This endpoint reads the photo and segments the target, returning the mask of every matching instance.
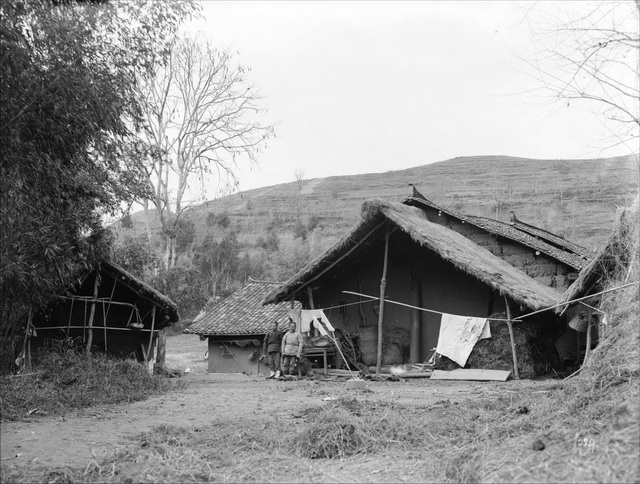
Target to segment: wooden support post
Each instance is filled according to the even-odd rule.
[[[590,355],[591,349],[591,340],[592,338],[591,331],[592,309],[589,307],[587,307],[587,325],[586,342],[586,346],[584,359],[582,363],[583,367],[587,361]]]
[[[88,323],[88,332],[86,346],[86,354],[90,354],[93,337],[93,322],[95,315],[96,304],[98,296],[98,291],[100,283],[100,266],[97,267],[95,280],[94,285],[93,297]]]
[[[411,310],[411,329],[410,352],[410,363],[417,363],[420,361],[421,333],[421,312],[418,308],[421,304],[421,283],[419,278],[417,278],[413,270],[411,272],[412,305],[416,307]]]
[[[518,365],[517,354],[514,335],[510,308],[508,300],[506,296],[504,296],[505,303],[507,315],[507,324],[509,332],[512,352],[513,360],[514,374],[514,378],[519,379],[519,374]]]
[[[156,360],[156,366],[160,368],[160,369],[164,369],[166,356],[166,333],[164,328],[158,332],[158,340]]]
[[[311,287],[309,286],[307,286],[308,299],[309,305],[309,309],[315,309],[314,304],[313,295],[313,291]]]
[[[377,354],[376,374],[379,375],[381,371],[382,363],[382,350],[384,309],[386,286],[386,279],[388,263],[389,235],[389,227],[388,224],[385,236],[385,249],[384,254],[383,269],[380,287],[380,301],[378,320],[378,331]]]
[[[26,351],[24,355],[25,360],[25,373],[30,373],[32,370],[31,347],[31,338],[33,334],[34,329],[33,322],[33,314],[31,308],[29,311],[28,317],[27,332],[26,330],[27,346]]]
[[[149,361],[151,360],[152,354],[151,352],[153,339],[153,332],[155,327],[156,313],[156,307],[154,304],[152,311],[152,318],[150,335],[147,352],[146,351],[145,358],[145,364],[149,365]]]

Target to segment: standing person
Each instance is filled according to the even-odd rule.
[[[296,332],[296,323],[290,319],[289,326],[289,331],[284,336],[282,340],[282,346],[281,350],[282,354],[282,365],[283,375],[293,375],[295,370],[296,358],[300,359],[304,344],[303,339],[301,334]]]
[[[263,341],[263,355],[268,355],[268,362],[270,369],[270,374],[268,378],[280,378],[281,354],[281,345],[284,334],[282,331],[278,330],[278,322],[274,321],[271,332],[267,333]]]

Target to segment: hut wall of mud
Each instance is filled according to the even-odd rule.
[[[533,249],[504,238],[493,235],[480,228],[468,223],[463,223],[456,219],[443,215],[444,216],[429,217],[430,221],[443,225],[459,233],[521,271],[542,284],[564,291],[572,284],[567,274],[575,272],[572,268],[543,253],[536,254]]]

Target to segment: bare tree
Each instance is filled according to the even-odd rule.
[[[245,78],[248,69],[232,65],[232,58],[228,52],[215,49],[207,42],[198,37],[178,39],[173,45],[169,61],[156,69],[154,75],[141,82],[141,94],[144,99],[144,113],[147,126],[145,141],[150,149],[146,167],[148,180],[153,188],[154,197],[149,201],[154,205],[161,224],[165,241],[165,266],[169,269],[175,264],[176,250],[177,224],[187,204],[185,195],[194,191],[204,198],[207,186],[214,178],[237,187],[238,182],[234,174],[240,160],[256,164],[256,157],[272,130],[271,126],[263,126],[255,120],[264,109],[259,96]]]
[[[297,168],[294,172],[294,174],[298,190],[298,195],[301,195],[303,189],[305,184],[306,184],[306,175],[305,170],[301,168]]]
[[[598,114],[611,121],[610,127],[612,142],[607,148],[619,145],[628,146],[630,152],[637,154],[640,134],[640,87],[639,83],[640,43],[639,22],[640,0],[584,2],[563,2],[559,4],[559,12],[544,8],[547,17],[541,18],[537,6],[548,7],[545,2],[536,3],[527,14],[534,34],[534,59],[529,62],[535,69],[541,83],[559,104],[569,106],[575,103],[583,103]]]

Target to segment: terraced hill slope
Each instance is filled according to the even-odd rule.
[[[403,170],[305,180],[302,184],[292,182],[238,193],[194,206],[185,217],[195,222],[198,232],[205,230],[208,213],[227,214],[239,234],[239,239],[246,244],[253,243],[270,228],[276,226],[281,233],[292,230],[298,219],[306,223],[314,217],[325,238],[333,239],[342,235],[358,220],[361,204],[365,199],[376,198],[399,201],[412,193],[410,182],[424,195],[435,202],[470,214],[490,217],[508,221],[510,210],[514,211],[519,219],[554,232],[590,249],[601,246],[611,228],[617,206],[628,204],[638,192],[638,164],[634,156],[588,160],[539,160],[500,156],[462,157]],[[138,230],[144,231],[144,215],[140,212],[132,216]],[[157,221],[151,220],[154,231],[158,231]]]

